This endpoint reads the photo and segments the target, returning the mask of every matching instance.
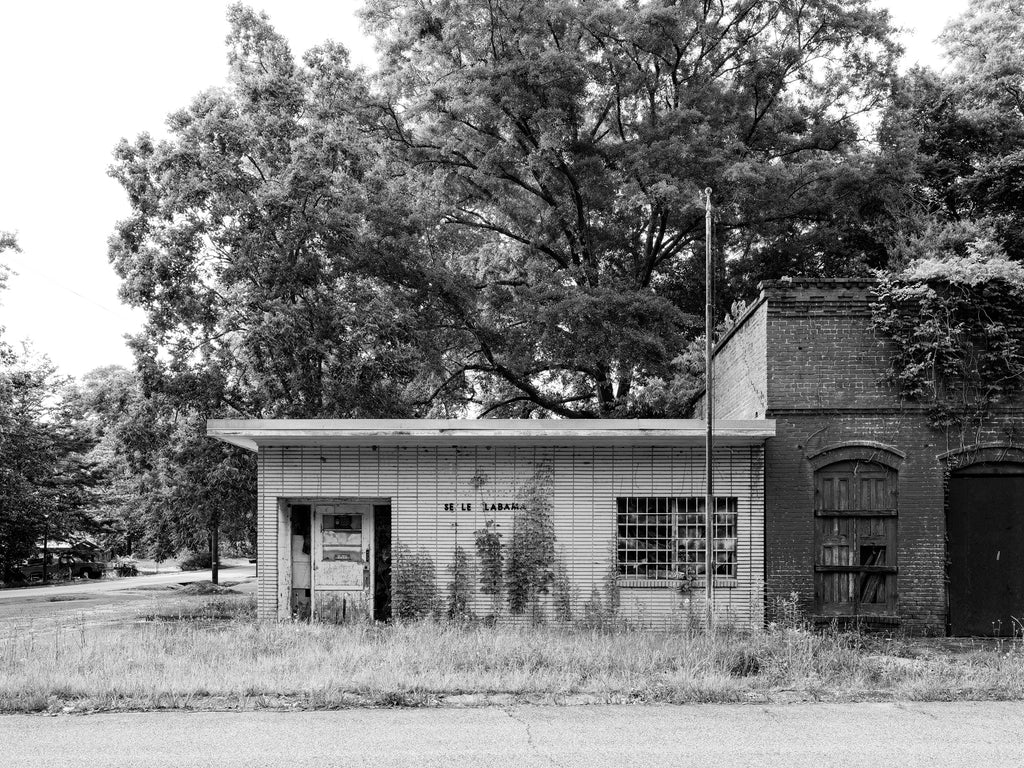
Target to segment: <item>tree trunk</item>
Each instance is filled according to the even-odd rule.
[[[219,515],[214,513],[211,520],[211,538],[210,545],[212,574],[211,578],[212,584],[219,584]]]

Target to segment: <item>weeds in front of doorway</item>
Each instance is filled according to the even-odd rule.
[[[418,620],[410,623],[335,625],[284,622],[259,624],[252,622],[253,600],[226,594],[147,606],[131,620],[117,625],[92,626],[84,619],[67,619],[37,630],[26,626],[0,631],[0,711],[85,711],[123,709],[184,709],[331,708],[355,706],[470,706],[524,702],[562,703],[907,700],[1024,698],[1024,654],[1017,645],[1000,647],[990,641],[957,648],[946,642],[779,625],[769,630],[743,632],[723,626],[710,636],[688,624],[640,632],[621,622],[592,628],[569,624],[487,626],[483,622]]]
[[[393,590],[391,606],[394,614],[398,619],[413,620],[442,615],[442,602],[438,592],[435,562],[425,550],[414,550],[400,542],[394,547],[392,565],[392,580]]]

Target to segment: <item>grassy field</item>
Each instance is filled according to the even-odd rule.
[[[206,709],[301,708],[509,704],[517,702],[592,703],[619,702],[749,702],[809,700],[934,700],[980,698],[1024,698],[1024,641],[962,643],[877,637],[835,631],[813,632],[795,625],[749,634],[724,631],[713,637],[681,628],[671,632],[637,632],[624,629],[584,630],[553,626],[528,628],[449,625],[428,622],[390,626],[254,625],[252,597],[223,595],[182,598],[151,605],[113,625],[99,626],[69,615],[40,629],[8,627],[0,636],[0,712],[181,708]]]

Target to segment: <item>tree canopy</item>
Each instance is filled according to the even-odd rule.
[[[169,119],[170,139],[122,142],[112,172],[129,193],[134,214],[120,226],[110,251],[128,301],[147,310],[147,329],[135,343],[146,375],[158,373],[211,406],[250,416],[383,416],[407,413],[599,416],[636,414],[635,385],[651,376],[665,376],[694,334],[694,314],[703,302],[698,252],[703,248],[703,187],[716,189],[721,251],[744,264],[740,280],[758,279],[779,271],[845,271],[871,262],[873,244],[852,242],[841,255],[826,247],[854,214],[874,169],[857,159],[857,116],[879,106],[888,89],[895,52],[886,15],[863,2],[650,4],[539,0],[522,3],[463,0],[425,8],[415,1],[375,0],[363,12],[382,42],[382,70],[373,80],[351,67],[344,49],[329,42],[308,52],[300,65],[265,17],[236,4],[229,11],[229,84],[201,95]]]
[[[992,240],[1013,260],[1024,259],[1024,90],[1024,36],[1021,6],[1012,0],[974,0],[965,14],[951,22],[942,38],[952,65],[945,75],[917,67],[902,77],[883,123],[881,139],[888,147],[890,164],[903,167],[903,206],[893,214],[901,221],[891,248],[893,260],[902,265],[912,258],[931,258],[941,251],[962,259],[972,241]]]
[[[262,16],[240,6],[231,7],[228,43],[231,76],[227,87],[206,91],[168,119],[170,138],[156,143],[147,134],[118,146],[111,172],[128,193],[133,214],[121,223],[112,242],[111,260],[123,280],[122,297],[147,311],[146,329],[133,341],[147,387],[162,378],[167,394],[176,393],[208,414],[223,409],[248,416],[321,416],[392,415],[404,413],[403,388],[416,369],[413,331],[401,301],[384,284],[347,268],[347,259],[363,238],[363,217],[369,192],[363,180],[376,151],[361,111],[365,85],[349,65],[346,51],[329,43],[307,53],[301,66],[294,61],[287,45]]]
[[[715,189],[722,250],[785,271],[848,270],[864,253],[834,254],[812,235],[816,227],[836,216],[835,197],[857,194],[857,116],[879,106],[887,93],[895,51],[885,13],[858,2],[623,3],[577,0],[512,2],[469,0],[426,6],[411,0],[372,0],[363,16],[382,42],[381,128],[422,194],[421,205],[449,238],[428,245],[453,252],[444,262],[448,290],[439,291],[446,340],[441,371],[486,413],[544,413],[579,417],[629,414],[633,385],[648,376],[664,374],[692,335],[693,314],[704,301],[692,249],[703,247],[703,187]],[[394,258],[416,260],[419,254],[398,252]]]

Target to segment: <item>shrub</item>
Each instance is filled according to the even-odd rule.
[[[559,562],[555,565],[552,586],[552,593],[555,615],[558,620],[567,623],[572,623],[574,615],[575,591],[564,564]]]
[[[212,568],[212,558],[210,552],[206,551],[187,554],[179,563],[179,567],[184,571],[189,571],[204,570]]]
[[[486,520],[484,527],[475,531],[475,544],[480,567],[480,577],[479,581],[481,593],[491,596],[495,615],[499,611],[504,585],[503,573],[504,567],[501,538],[502,534],[497,531],[498,525],[495,520]]]
[[[435,564],[430,556],[424,552],[413,551],[406,545],[400,543],[394,548],[392,566],[392,610],[395,617],[402,620],[415,620],[439,614],[439,601],[437,591]]]

